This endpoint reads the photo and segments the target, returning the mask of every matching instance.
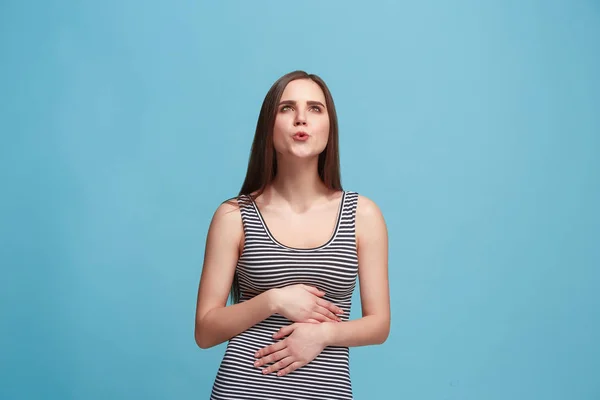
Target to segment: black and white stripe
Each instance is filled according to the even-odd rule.
[[[358,262],[355,238],[355,218],[358,196],[357,192],[343,191],[335,230],[329,241],[321,246],[309,249],[299,249],[283,245],[272,236],[255,203],[247,196],[239,196],[238,201],[242,217],[245,236],[244,248],[238,262],[237,268],[242,303],[265,290],[301,283],[315,286],[327,293],[323,298],[344,309],[343,321],[347,321],[350,314],[352,293],[355,287],[358,268]],[[277,313],[230,340],[216,376],[211,395],[211,400],[229,400],[330,399],[335,400],[352,399],[352,390],[349,367],[349,351],[348,347],[328,346],[310,363],[280,378],[274,373],[263,375],[260,368],[254,367],[254,352],[277,341],[271,337],[280,328],[293,322]]]

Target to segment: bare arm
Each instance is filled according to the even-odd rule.
[[[360,292],[363,317],[343,323],[327,323],[326,344],[336,346],[360,346],[384,343],[389,334],[391,314],[390,307],[388,271],[388,238],[386,225],[382,213],[375,203],[364,196],[360,196],[357,208],[356,221],[356,231],[358,251]]]
[[[208,348],[224,342],[273,314],[273,307],[270,299],[271,291],[264,292],[247,301],[237,304],[226,306],[239,254],[241,243],[243,243],[243,228],[239,209],[234,205],[223,203],[215,212],[208,231],[206,243],[203,267],[198,290],[195,324],[195,341],[200,348]]]

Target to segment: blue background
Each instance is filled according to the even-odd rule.
[[[203,351],[193,341],[196,294],[209,219],[220,202],[236,194],[241,186],[260,105],[270,85],[282,74],[299,68],[320,75],[331,88],[339,112],[343,185],[373,199],[381,208],[389,226],[392,329],[386,344],[351,349],[352,375],[356,399],[600,399],[600,300],[595,292],[600,282],[600,76],[600,4],[596,1],[463,1],[375,2],[179,1],[25,2],[3,0],[0,4],[0,151],[1,327],[0,397],[4,399],[207,399],[225,344]],[[358,291],[352,317],[360,317]]]

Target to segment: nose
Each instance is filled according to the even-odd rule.
[[[302,111],[298,111],[296,114],[296,116],[294,122],[294,126],[305,126],[306,124],[306,118],[303,112]]]

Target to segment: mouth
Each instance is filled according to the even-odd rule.
[[[294,139],[299,140],[304,140],[308,139],[309,136],[308,133],[307,133],[303,131],[298,131],[300,132],[296,132],[293,136]]]

